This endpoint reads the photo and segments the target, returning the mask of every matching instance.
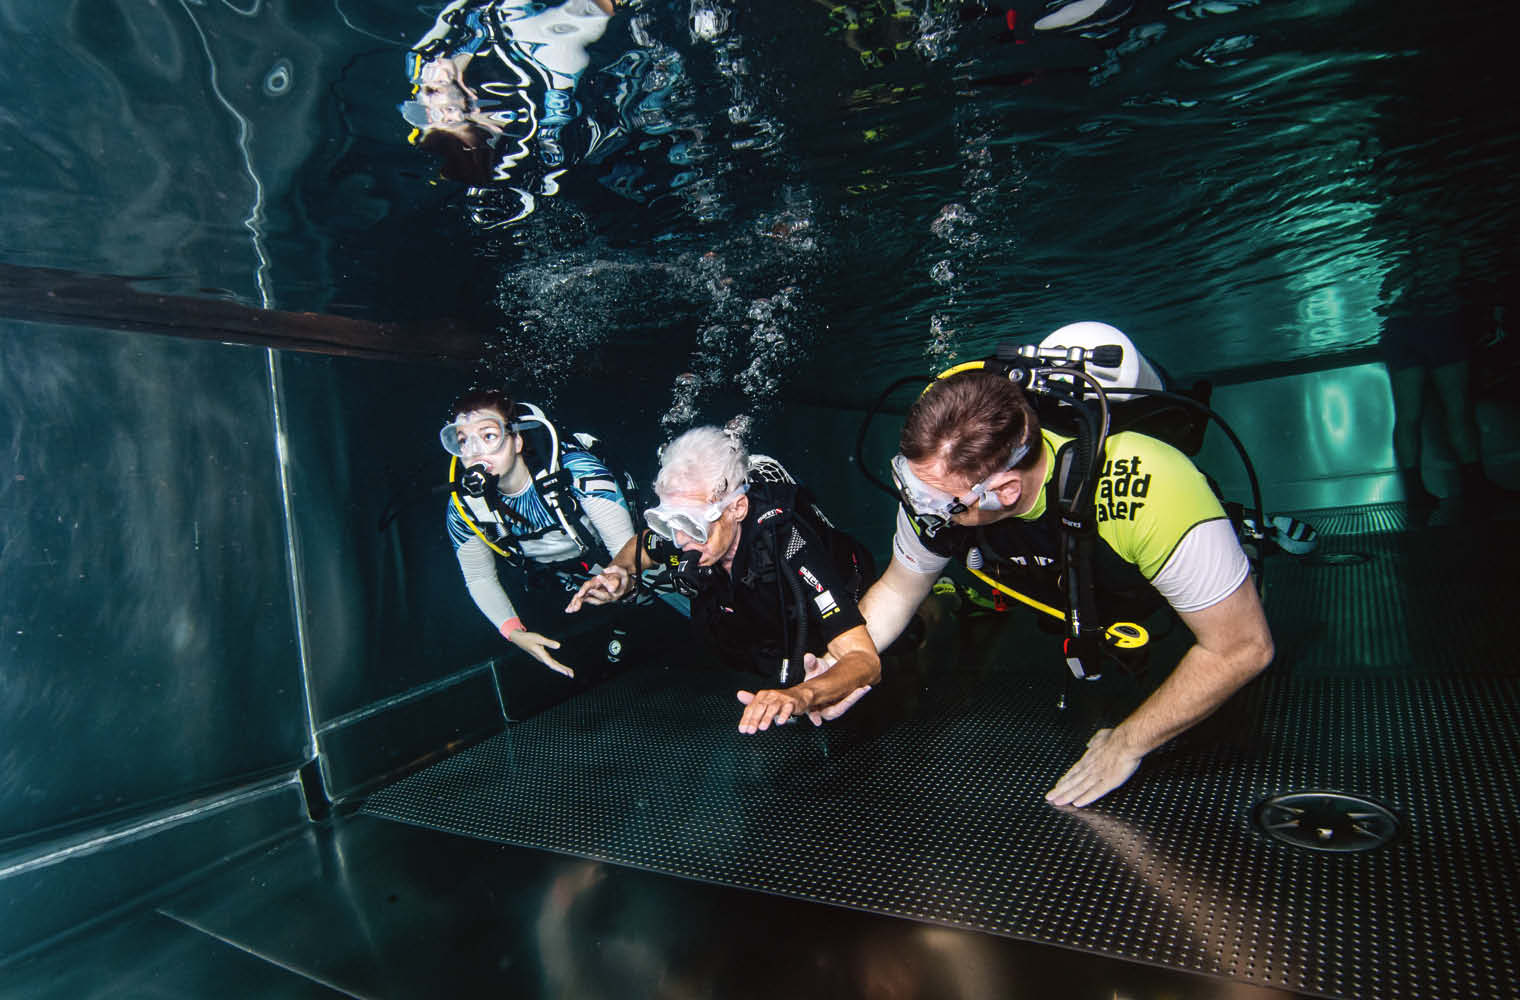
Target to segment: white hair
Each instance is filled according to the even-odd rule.
[[[654,485],[657,493],[663,496],[672,493],[701,493],[714,502],[722,498],[745,482],[748,474],[748,451],[739,438],[715,426],[705,426],[688,430],[666,445],[661,453],[661,466]]]

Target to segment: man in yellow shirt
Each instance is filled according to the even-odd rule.
[[[1096,731],[1085,753],[1045,796],[1052,804],[1085,806],[1128,780],[1146,754],[1208,716],[1271,662],[1272,638],[1236,532],[1204,478],[1185,455],[1161,441],[1137,433],[1116,433],[1107,438],[1093,502],[1097,536],[1090,572],[1102,612],[1164,598],[1194,635],[1194,644],[1159,688],[1115,728]],[[901,498],[890,566],[859,603],[876,648],[886,648],[901,632],[946,565],[975,547],[1007,568],[1045,602],[1062,607],[1060,516],[1046,498],[1064,438],[1043,429],[1023,390],[1000,374],[971,370],[936,381],[910,409],[893,464]]]

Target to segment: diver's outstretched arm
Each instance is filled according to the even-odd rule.
[[[1116,728],[1099,730],[1091,739],[1086,752],[1045,796],[1051,804],[1085,806],[1126,782],[1146,754],[1207,717],[1270,663],[1274,652],[1272,639],[1254,584],[1247,578],[1228,597],[1205,609],[1178,613],[1197,640],[1164,683]]]
[[[633,588],[634,575],[655,565],[639,544],[639,536],[635,533],[619,550],[608,567],[582,584],[565,608],[567,613],[576,613],[586,604],[602,605],[622,600]]]
[[[926,573],[915,572],[904,565],[894,555],[885,572],[867,591],[858,604],[871,640],[877,650],[886,649],[904,630],[919,606],[928,595],[938,575],[940,567]]]
[[[820,719],[827,710],[846,701],[852,702],[880,680],[881,666],[879,657],[865,626],[857,626],[837,636],[828,646],[835,659],[833,666],[819,669],[812,653],[804,656],[805,681],[789,688],[737,692],[738,700],[746,706],[738,727],[741,733],[753,733],[807,714],[820,713]]]
[[[561,642],[523,628],[518,628],[507,635],[507,640],[530,656],[557,672],[569,677],[574,677],[574,670],[559,661],[549,652],[560,648]]]

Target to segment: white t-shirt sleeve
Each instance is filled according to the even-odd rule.
[[[906,568],[917,573],[938,575],[950,561],[950,557],[938,555],[924,546],[903,508],[899,505],[897,509],[897,519],[893,542],[893,557]]]
[[[1218,603],[1235,591],[1249,574],[1249,562],[1237,539],[1234,528],[1228,519],[1219,518],[1197,524],[1186,533],[1151,582],[1177,612],[1199,611]]]

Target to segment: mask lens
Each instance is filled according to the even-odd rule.
[[[504,446],[506,439],[506,430],[499,420],[489,419],[447,424],[440,430],[440,442],[449,453],[461,458],[467,459],[493,454]]]
[[[645,512],[646,521],[655,534],[674,542],[677,530],[703,545],[707,541],[710,525],[718,520],[729,506],[749,489],[747,482],[719,500],[704,507],[686,505],[662,504]]]
[[[709,522],[689,513],[658,507],[645,512],[646,521],[651,529],[658,535],[673,542],[677,531],[690,537],[699,543],[705,543],[707,539]]]
[[[908,466],[907,459],[899,453],[892,461],[892,470],[899,494],[906,507],[913,513],[945,518],[966,508],[955,498],[944,494],[919,480]]]
[[[949,523],[951,517],[966,510],[966,505],[956,498],[942,493],[919,480],[909,467],[905,456],[898,454],[892,459],[892,471],[897,490],[904,507],[917,523],[923,533],[931,537]]]

